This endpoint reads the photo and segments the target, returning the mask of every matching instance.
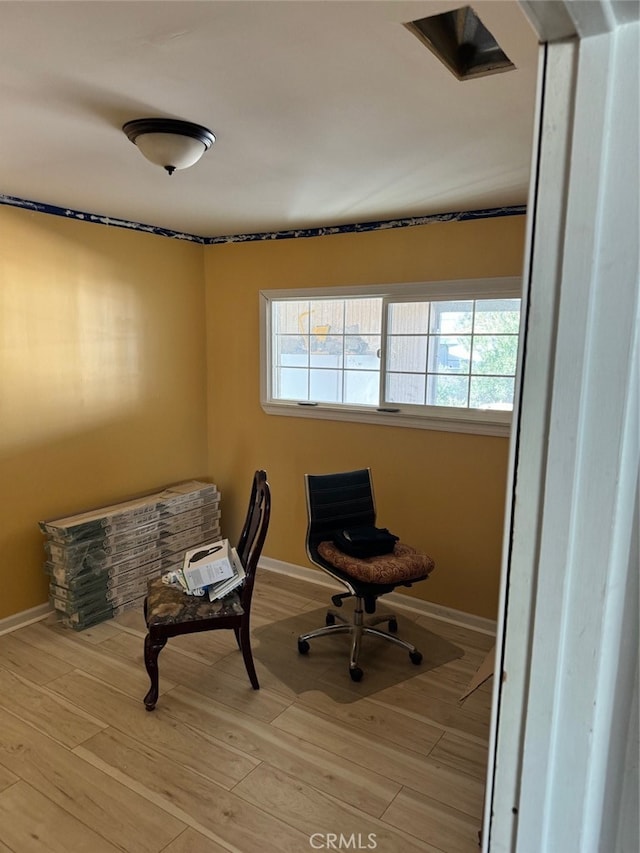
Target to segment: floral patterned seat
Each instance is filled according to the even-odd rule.
[[[244,614],[239,595],[235,591],[222,599],[212,602],[205,596],[201,597],[188,595],[179,588],[165,584],[161,578],[156,578],[149,582],[147,600],[147,627],[186,623],[233,615],[240,616]]]
[[[318,553],[331,565],[357,580],[374,584],[393,584],[413,581],[427,577],[435,567],[434,561],[427,555],[418,553],[414,547],[398,542],[394,547],[393,553],[365,558],[356,558],[341,552],[331,540],[318,543]]]

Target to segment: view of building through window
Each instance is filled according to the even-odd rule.
[[[512,409],[517,352],[520,304],[519,299],[487,299],[451,301],[390,303],[389,308],[385,401],[410,404],[476,408]]]

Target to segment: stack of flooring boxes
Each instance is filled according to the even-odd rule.
[[[40,529],[45,533],[46,570],[50,577],[50,600],[66,626],[81,630],[141,604],[150,578],[182,566],[185,550],[220,538],[220,495],[215,485],[190,480],[150,495],[64,518],[39,522]]]

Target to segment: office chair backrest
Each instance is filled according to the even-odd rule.
[[[375,503],[370,468],[345,472],[321,475],[305,475],[308,514],[307,551],[310,557],[315,553],[318,543],[324,540],[331,540],[337,530],[362,526],[374,526],[376,518]]]
[[[267,533],[270,516],[270,489],[265,470],[257,470],[255,474],[246,518],[237,548],[237,552],[244,568],[246,575],[241,592],[241,601],[246,613],[249,610],[257,565]]]

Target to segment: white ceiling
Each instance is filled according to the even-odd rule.
[[[5,2],[0,5],[0,194],[206,236],[308,228],[525,204],[529,177],[537,62],[537,39],[515,0],[470,0],[474,8],[518,70],[460,83],[402,23],[465,5],[465,0],[274,0],[103,2]],[[181,118],[208,126],[218,141],[194,167],[170,176],[144,159],[120,129],[127,120],[152,116]]]

